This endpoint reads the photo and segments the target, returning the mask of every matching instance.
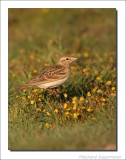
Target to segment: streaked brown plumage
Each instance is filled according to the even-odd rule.
[[[46,69],[41,73],[40,73],[35,77],[31,80],[22,86],[12,91],[13,93],[19,91],[21,89],[23,89],[27,87],[36,86],[40,88],[46,89],[49,88],[54,88],[62,84],[67,80],[68,80],[68,79],[70,75],[70,64],[78,58],[75,58],[71,56],[63,56],[60,60],[58,64],[58,65],[50,67]]]

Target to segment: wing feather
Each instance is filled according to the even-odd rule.
[[[60,65],[55,65],[57,66],[53,66],[48,68],[39,74],[27,83],[27,84],[32,85],[36,85],[45,83],[52,82],[56,80],[59,80],[65,78],[67,75],[66,68],[64,66]]]

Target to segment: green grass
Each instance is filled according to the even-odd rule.
[[[9,102],[9,138],[8,149],[11,150],[116,150],[116,68],[116,9],[9,9],[9,98],[8,96]],[[33,88],[28,88],[18,93],[12,94],[11,91],[25,83],[35,76],[45,68],[51,65],[55,65],[57,63],[61,56],[71,54],[78,58],[77,62],[72,64],[71,69],[71,76],[68,81],[58,88],[59,92],[55,95],[48,95],[52,92]],[[67,93],[67,97],[63,96]]]

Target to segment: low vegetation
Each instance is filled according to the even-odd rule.
[[[9,140],[8,149],[11,150],[116,150],[116,10],[114,9],[9,9],[9,96],[8,100],[9,106],[8,110],[9,112]],[[27,82],[35,76],[45,68],[56,64],[62,55],[73,55],[78,58],[77,62],[71,65],[71,76],[69,80],[61,86],[54,92],[54,89],[51,91],[35,88],[27,88],[16,93],[12,94],[11,91]]]

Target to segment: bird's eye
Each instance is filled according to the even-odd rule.
[[[66,58],[66,60],[69,60],[69,58]]]

